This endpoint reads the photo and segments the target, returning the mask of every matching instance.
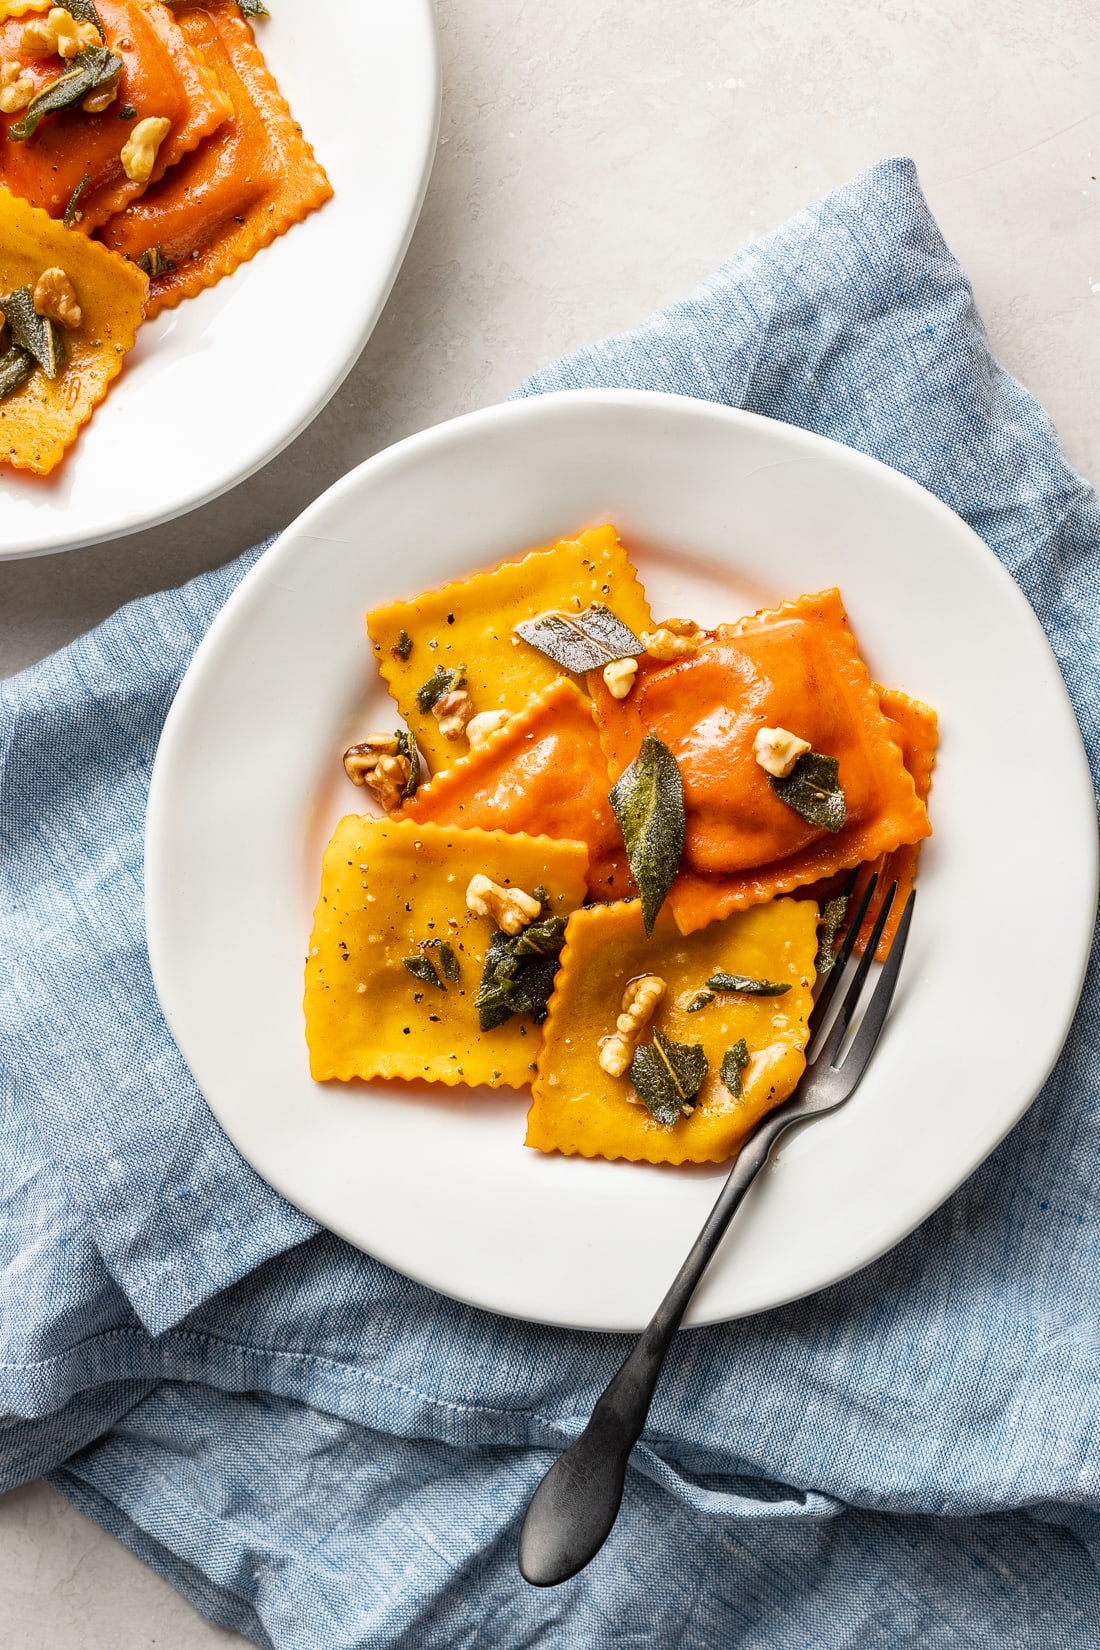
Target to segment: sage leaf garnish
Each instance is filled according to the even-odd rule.
[[[95,6],[91,0],[66,0],[66,8],[75,21],[91,22],[96,26],[102,38],[106,38],[103,25]]]
[[[137,265],[150,279],[154,279],[163,274],[173,272],[176,267],[175,263],[164,257],[161,246],[157,245],[147,250],[137,259]]]
[[[409,773],[402,790],[402,799],[407,800],[414,796],[418,788],[420,780],[420,757],[414,737],[406,728],[396,729],[394,735],[398,745],[398,754],[407,758],[409,762]]]
[[[432,963],[428,957],[423,954],[403,959],[403,966],[413,977],[433,986],[445,992],[448,988],[438,976]]]
[[[76,214],[79,198],[90,180],[91,173],[87,171],[75,187],[66,206],[62,221],[66,227],[70,227]]]
[[[34,358],[26,351],[13,346],[0,359],[0,400],[14,392],[31,376],[35,366]]]
[[[76,56],[68,69],[39,91],[27,106],[21,119],[8,129],[8,138],[14,141],[23,141],[32,136],[42,119],[47,115],[80,104],[87,95],[114,78],[123,68],[122,60],[104,47],[89,47]]]
[[[742,1037],[724,1055],[720,1069],[721,1080],[734,1098],[741,1098],[743,1092],[742,1073],[749,1061],[749,1054],[746,1042]]]
[[[686,1013],[695,1013],[707,1006],[715,1000],[715,993],[710,990],[698,990],[686,1008]]]
[[[777,996],[790,991],[790,983],[782,983],[722,972],[717,972],[706,981],[708,988],[717,991],[737,992],[745,994],[761,996]]]
[[[420,711],[424,714],[429,713],[437,702],[445,695],[465,684],[464,666],[456,669],[439,668],[415,693]]]
[[[118,118],[127,122],[133,121],[136,117],[136,108],[132,105],[126,104],[118,111]]]
[[[43,369],[49,379],[56,379],[65,362],[66,352],[60,329],[51,321],[35,312],[32,289],[28,286],[16,290],[5,297],[0,297],[0,308],[4,311],[13,344],[20,349],[28,352]]]
[[[402,628],[399,633],[397,642],[391,650],[394,656],[403,661],[407,661],[411,653],[413,645],[412,639],[406,630]]]
[[[558,612],[549,612],[517,625],[514,632],[564,669],[577,673],[599,668],[621,658],[640,656],[644,651],[643,645],[631,630],[608,609],[600,604],[596,604],[576,616]]]
[[[263,0],[236,0],[238,8],[243,16],[250,19],[269,17],[270,13]]]
[[[836,834],[844,827],[847,818],[845,795],[839,781],[839,764],[837,759],[811,751],[798,759],[789,775],[783,779],[768,775],[768,783],[778,798],[812,824]]]
[[[657,1121],[671,1126],[683,1115],[683,1107],[696,1096],[707,1074],[708,1063],[701,1045],[678,1044],[665,1037],[655,1028],[652,1042],[636,1048],[629,1072],[630,1079],[640,1099]]]
[[[845,894],[828,901],[821,913],[818,935],[818,948],[815,960],[815,966],[818,977],[823,978],[831,971],[836,961],[835,944],[837,933],[843,921],[849,901],[849,896]]]
[[[657,736],[646,734],[637,757],[608,794],[621,830],[630,868],[640,892],[645,933],[649,937],[659,911],[679,869],[685,843],[685,815],[683,785],[678,764],[668,747]]]
[[[449,983],[458,983],[460,979],[460,969],[458,960],[450,943],[446,940],[433,938],[422,943],[421,950],[426,953],[434,951],[438,957],[443,976]]]
[[[545,1020],[564,941],[566,920],[563,916],[542,917],[518,935],[509,936],[499,929],[492,935],[486,954],[478,996],[475,1001],[481,1031],[486,1032],[495,1029],[516,1014],[529,1013],[537,1025]]]

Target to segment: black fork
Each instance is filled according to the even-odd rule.
[[[814,1055],[791,1099],[767,1115],[743,1147],[700,1234],[649,1325],[599,1399],[585,1429],[548,1470],[529,1503],[520,1536],[519,1563],[524,1579],[537,1586],[553,1586],[573,1577],[597,1554],[613,1527],[620,1506],[628,1458],[643,1428],[663,1361],[689,1303],[732,1218],[779,1136],[798,1121],[835,1110],[856,1090],[878,1042],[897,983],[912,917],[915,895],[910,893],[898,930],[858,1030],[843,1061],[839,1060],[841,1045],[859,1002],[896,893],[894,883],[884,898],[863,955],[827,1036],[819,1037],[872,899],[878,877],[870,878],[831,972],[827,975],[811,1015],[808,1052]]]

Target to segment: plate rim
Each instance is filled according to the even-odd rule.
[[[578,404],[659,408],[682,412],[686,408],[734,425],[779,427],[812,453],[826,449],[833,460],[888,477],[891,485],[918,497],[969,538],[971,546],[1046,649],[1054,668],[1055,684],[1072,737],[1075,755],[1073,780],[1091,813],[1093,794],[1088,758],[1069,692],[1044,628],[1024,592],[992,549],[959,514],[922,484],[865,452],[803,427],[702,398],[635,389],[584,388],[520,397],[459,415],[405,437],[369,457],[330,486],[288,525],[230,594],[196,650],[169,709],[158,744],[151,777],[144,836],[147,940],[154,984],[167,1024],[186,1064],[191,1070],[164,983],[169,968],[149,889],[163,873],[160,858],[162,797],[171,781],[172,748],[186,717],[191,697],[202,690],[206,659],[216,655],[222,631],[232,627],[256,584],[276,577],[283,558],[293,556],[298,539],[308,538],[314,517],[326,511],[335,499],[357,488],[366,472],[382,474],[449,442],[457,431],[491,430],[498,422],[539,415],[551,406]],[[1040,1076],[997,1134],[973,1154],[951,1183],[905,1228],[871,1240],[862,1258],[762,1306],[694,1312],[683,1328],[701,1329],[812,1296],[863,1270],[906,1239],[938,1210],[1000,1145],[1038,1097],[1060,1055],[1073,1023],[1090,962],[1093,921],[1100,889],[1100,839],[1090,838],[1088,900],[1082,899],[1075,990],[1066,998],[1057,1034],[1045,1042]],[[569,1319],[509,1308],[408,1269],[400,1260],[367,1245],[330,1222],[311,1202],[287,1191],[256,1166],[234,1130],[195,1080],[213,1115],[248,1163],[284,1198],[341,1239],[448,1298],[519,1321],[606,1334],[634,1332],[627,1324],[599,1325],[584,1317]]]
[[[30,560],[92,547],[163,526],[213,502],[253,477],[289,447],[316,419],[345,382],[373,334],[402,267],[422,211],[437,151],[442,108],[442,75],[438,25],[433,0],[404,0],[403,11],[419,14],[416,25],[425,31],[426,51],[424,88],[427,93],[428,117],[422,129],[416,188],[409,200],[402,234],[392,249],[390,267],[334,375],[320,385],[298,418],[285,428],[274,444],[260,443],[243,464],[233,463],[212,481],[198,483],[171,504],[90,531],[77,528],[67,532],[62,524],[48,541],[38,539],[9,542],[0,537],[0,561]],[[72,462],[77,455],[70,450],[65,461]]]

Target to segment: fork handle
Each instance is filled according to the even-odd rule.
[[[741,1151],[706,1222],[653,1318],[598,1400],[586,1428],[549,1468],[528,1505],[519,1540],[519,1566],[524,1579],[536,1586],[552,1586],[568,1580],[590,1562],[608,1537],[618,1514],[629,1456],[644,1426],[663,1361],[687,1307],[736,1210],[767,1159],[774,1141],[794,1119],[787,1105],[769,1114]]]

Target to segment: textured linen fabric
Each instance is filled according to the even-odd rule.
[[[0,692],[0,1043],[5,1099],[0,1169],[0,1488],[42,1473],[216,1620],[278,1650],[637,1645],[704,1650],[878,1650],[901,1645],[1095,1647],[1100,1639],[1100,1175],[1100,984],[1095,956],[1076,1025],[1047,1087],[1007,1142],[919,1232],[847,1283],[770,1314],[681,1336],[671,1354],[612,1540],[586,1573],[551,1593],[526,1588],[514,1568],[518,1514],[555,1450],[577,1432],[627,1342],[507,1321],[437,1296],[310,1225],[250,1172],[213,1122],[170,1039],[153,995],[142,933],[141,834],[148,774],[164,714],[199,639],[253,557],[134,605]],[[536,376],[520,393],[597,384],[681,391],[799,423],[874,454],[929,487],[973,525],[1022,584],[1056,649],[1097,774],[1100,643],[1100,506],[1066,462],[1042,408],[994,362],[967,283],[930,217],[909,161],[878,165],[733,258],[689,300]]]

